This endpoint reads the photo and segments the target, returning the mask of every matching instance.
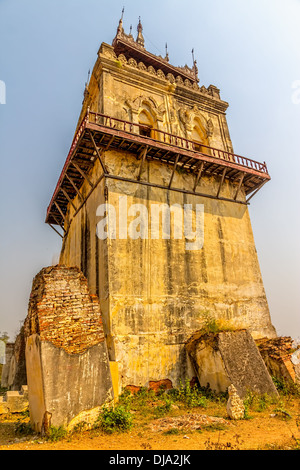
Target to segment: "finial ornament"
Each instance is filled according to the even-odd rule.
[[[119,21],[119,23],[117,31],[117,36],[118,36],[124,33],[123,22],[124,11],[125,11],[124,7],[123,6],[121,17]]]
[[[137,28],[138,33],[137,37],[136,42],[143,47],[144,47],[144,38],[142,33],[143,29],[141,22],[141,18],[139,15],[139,22]]]
[[[194,57],[194,47],[191,52],[192,52],[193,65],[193,69],[195,77],[195,79],[198,83],[199,80],[198,77],[198,73],[197,62]]]
[[[143,28],[141,22],[141,18],[139,15],[139,22],[137,27],[137,31],[140,32],[142,32]]]
[[[166,42],[165,47],[166,52],[165,61],[166,59],[169,63],[169,59],[168,48],[167,44]]]
[[[85,85],[83,96],[84,96],[84,101],[89,95],[88,88],[90,77],[90,68],[88,71],[88,77],[86,82]]]

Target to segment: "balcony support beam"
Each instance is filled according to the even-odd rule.
[[[66,177],[69,181],[75,190],[78,196],[81,200],[82,202],[83,198],[83,197],[78,189],[76,185],[70,176],[66,173],[65,175]]]
[[[64,238],[58,230],[56,230],[56,228],[52,226],[52,224],[48,222],[48,224],[59,236],[63,239]]]
[[[251,195],[246,201],[247,205],[249,202],[254,196],[264,185],[265,183],[266,185],[267,180],[263,181]]]
[[[59,212],[65,222],[66,218],[59,205],[55,200],[54,203]],[[55,217],[54,215],[54,217],[57,222],[57,219]]]
[[[245,175],[245,173],[243,173],[240,179],[238,187],[234,197],[235,202],[237,199],[237,197],[241,188]]]
[[[54,219],[56,222],[56,224],[60,226],[65,233],[65,231],[64,226],[63,226],[53,213],[52,214],[52,215]]]
[[[91,187],[93,187],[93,185],[91,181],[83,170],[73,161],[71,162],[73,166],[74,166],[84,179],[88,182]]]
[[[176,169],[180,156],[181,155],[177,154],[176,157],[173,168],[169,183],[168,188],[170,189]]]
[[[141,156],[140,155],[141,161],[139,168],[139,173],[137,178],[139,182],[140,180],[145,160],[146,160],[147,150],[148,150],[148,146],[146,146],[143,150]]]
[[[64,195],[68,201],[73,207],[76,212],[76,207],[66,191],[61,187],[60,189],[61,191]]]
[[[221,190],[224,180],[227,169],[228,168],[224,168],[222,174],[221,180],[219,186],[217,194],[217,198],[219,198],[219,193],[220,195]]]
[[[203,170],[204,164],[203,160],[200,165],[200,168],[197,175],[195,183],[193,190],[195,193],[198,184],[201,178]]]
[[[104,163],[102,159],[102,155],[109,147],[113,140],[114,136],[112,136],[108,143],[106,147],[101,150],[101,152],[100,153],[96,145],[93,135],[91,131],[89,131],[89,135],[94,147],[96,153],[101,166],[103,170],[104,174],[108,174],[108,172],[107,168]]]

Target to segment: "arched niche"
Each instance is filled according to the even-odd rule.
[[[155,129],[157,129],[157,120],[152,110],[148,104],[144,103],[142,103],[142,105],[139,111],[138,118],[138,124],[140,125],[139,130],[140,135],[144,135],[143,136],[155,138]]]
[[[209,149],[204,146],[209,146],[208,138],[207,137],[207,133],[202,123],[201,122],[200,118],[196,117],[195,117],[192,124],[191,139],[194,143],[194,149],[197,151],[205,153],[209,153]]]

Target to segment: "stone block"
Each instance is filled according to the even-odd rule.
[[[27,386],[22,386],[21,391],[7,391],[5,395],[0,398],[0,414],[13,413],[20,413],[24,411],[28,408],[29,403],[28,402],[28,391]]]
[[[4,414],[9,413],[9,410],[7,402],[3,396],[0,396],[0,415]]]
[[[211,333],[204,334],[200,331],[196,332],[186,344],[186,348],[193,365],[201,386],[207,386],[209,383],[210,388],[218,393],[227,391],[228,387],[233,384],[237,391],[238,395],[242,398],[250,391],[255,393],[262,394],[277,395],[278,393],[264,362],[255,343],[249,331],[243,330],[220,332],[215,334]]]

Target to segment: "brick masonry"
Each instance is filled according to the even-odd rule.
[[[263,358],[270,374],[280,380],[286,381],[287,382],[300,383],[300,346],[296,347],[294,346],[292,338],[288,336],[273,338],[262,338],[256,341],[261,355]]]
[[[25,336],[29,337],[33,334],[39,334],[41,341],[48,341],[55,346],[63,349],[70,354],[82,353],[91,347],[104,341],[104,337],[100,307],[97,296],[90,295],[86,279],[79,269],[75,267],[56,266],[42,269],[34,279],[29,302],[28,316],[25,322]]]

